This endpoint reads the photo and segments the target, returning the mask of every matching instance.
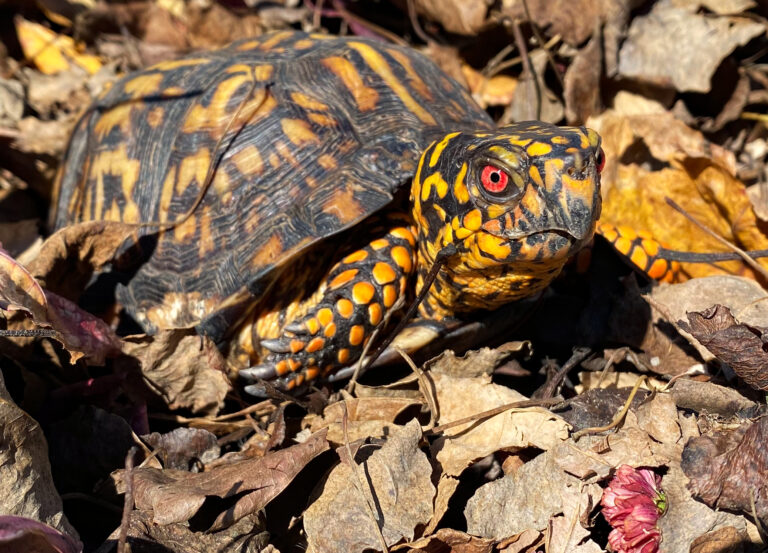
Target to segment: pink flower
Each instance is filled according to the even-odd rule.
[[[658,519],[666,510],[666,494],[660,489],[661,477],[647,469],[636,469],[628,465],[621,465],[603,494],[601,502],[604,516],[613,529],[609,535],[609,546],[615,553],[657,553],[662,537],[657,525]]]

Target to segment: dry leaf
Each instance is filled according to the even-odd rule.
[[[446,31],[464,35],[473,35],[478,33],[484,25],[488,6],[487,0],[413,0],[416,12],[432,20],[439,22]]]
[[[565,72],[564,81],[565,88],[563,94],[565,102],[565,115],[569,125],[582,125],[589,117],[599,112],[601,103],[601,91],[600,84],[602,73],[602,36],[598,33],[579,51]]]
[[[677,323],[693,336],[723,362],[729,365],[738,376],[755,389],[768,391],[768,354],[766,350],[766,343],[768,327],[758,327],[740,323],[735,319],[728,308],[718,304],[702,312],[687,312],[688,323],[681,320]]]
[[[96,73],[103,65],[98,57],[80,52],[71,37],[60,35],[41,25],[27,20],[19,16],[14,19],[17,35],[26,59],[31,60],[44,74],[53,74],[69,69],[73,63],[91,74]]]
[[[403,427],[394,427],[381,448],[375,451],[355,466],[356,476],[348,461],[337,465],[319,487],[321,494],[304,512],[304,526],[310,550],[325,553],[354,553],[369,549],[380,549],[380,542],[370,512],[369,504],[374,506],[380,529],[387,544],[392,545],[402,540],[413,540],[416,526],[425,525],[432,515],[432,500],[436,491],[430,480],[432,470],[426,455],[418,448],[422,433],[418,421],[413,420]],[[361,448],[360,453],[370,453],[367,447]],[[360,489],[356,482],[365,489]]]
[[[648,15],[635,17],[631,24],[627,39],[621,48],[619,56],[619,70],[621,75],[664,87],[672,87],[681,92],[710,92],[711,79],[719,64],[738,46],[742,46],[758,35],[765,33],[764,25],[744,19],[705,16],[672,6],[668,3],[661,2],[656,4]]]
[[[734,417],[741,412],[746,412],[757,407],[756,403],[748,399],[735,390],[709,382],[703,382],[687,379],[678,379],[671,390],[671,394],[678,408],[704,414],[716,415],[726,418]]]
[[[715,531],[709,532],[695,539],[691,544],[690,553],[736,553],[743,550],[743,545],[747,538],[744,533],[731,526],[724,526]]]
[[[551,451],[547,451],[522,466],[518,471],[480,487],[468,502],[464,512],[467,522],[467,531],[471,534],[500,540],[529,529],[544,531],[552,518],[562,513],[570,523],[589,520],[593,507],[599,503],[602,493],[600,486],[594,483],[587,483],[563,471],[556,463],[556,455]],[[562,550],[570,550],[578,545],[582,538],[574,536]]]
[[[8,255],[0,251],[0,309],[7,311],[21,311],[27,313],[36,325],[54,330],[54,338],[61,343],[70,354],[70,362],[74,363],[82,357],[86,357],[91,364],[102,365],[107,357],[116,355],[120,350],[120,341],[109,326],[103,321],[79,308],[76,304],[43,289],[27,270]]]
[[[731,14],[736,14],[741,13],[758,5],[754,0],[669,0],[669,3],[674,6],[686,9],[690,11],[697,11],[699,7],[704,7],[714,13],[722,15]]]
[[[14,553],[18,552],[37,553],[82,553],[82,544],[68,536],[49,526],[32,519],[23,517],[0,515],[0,553]]]
[[[235,502],[214,521],[212,530],[226,528],[244,516],[259,511],[281,492],[312,459],[329,448],[324,435],[325,431],[313,435],[304,442],[279,451],[271,452],[260,458],[244,460],[225,466],[217,466],[209,471],[197,474],[191,474],[185,471],[138,468],[133,471],[137,509],[152,510],[154,523],[162,525],[186,521],[196,514],[208,496],[234,498]]]
[[[139,361],[141,373],[155,392],[159,394],[170,410],[188,409],[195,413],[213,414],[218,412],[231,385],[226,374],[226,362],[210,337],[198,335],[192,328],[188,330],[170,330],[162,331],[153,336],[144,335],[128,336],[123,341],[123,354]],[[123,356],[119,361],[130,366],[130,360]]]
[[[423,402],[415,399],[391,397],[374,397],[351,398],[331,404],[325,408],[322,416],[310,415],[304,418],[303,424],[308,425],[312,432],[316,432],[323,428],[328,428],[328,440],[333,444],[344,444],[344,438],[342,428],[342,420],[346,408],[347,416],[347,434],[350,442],[371,437],[384,437],[388,435],[396,419],[404,415],[406,411],[416,411],[412,414],[417,415]]]
[[[534,75],[523,74],[518,81],[512,101],[499,122],[502,126],[511,122],[537,119],[549,122],[556,123],[564,117],[564,107],[555,94],[547,88],[544,73],[547,67],[548,61],[547,55],[541,48],[530,53],[530,59]]]
[[[688,487],[694,496],[713,508],[739,511],[751,514],[753,499],[757,516],[764,524],[768,522],[768,448],[764,447],[768,439],[768,417],[762,417],[755,422],[743,424],[736,429],[706,435],[689,441],[685,448],[682,458],[682,468],[689,479]]]
[[[574,46],[579,45],[588,39],[601,22],[603,16],[620,9],[619,4],[627,3],[622,0],[618,0],[603,2],[592,0],[526,0],[528,11],[532,21],[546,30],[547,34],[551,36],[558,35],[562,36],[564,41]],[[528,19],[522,0],[503,0],[502,5],[502,11],[505,16],[520,20]]]
[[[45,523],[73,537],[77,537],[77,533],[70,525],[63,513],[61,500],[53,482],[49,461],[47,444],[40,425],[20,408],[15,405],[5,387],[2,372],[0,372],[0,512],[34,519]]]
[[[492,553],[494,550],[494,540],[472,536],[463,532],[447,528],[440,528],[435,533],[426,537],[404,544],[392,547],[390,551],[397,551],[406,550],[410,553],[415,553],[421,551],[432,553],[432,552],[443,551],[448,547],[451,553]]]
[[[220,457],[220,449],[216,435],[204,429],[180,427],[163,434],[155,432],[141,437],[145,442],[158,452],[158,457],[163,462],[163,467],[180,470],[192,470],[197,462],[207,464]]]

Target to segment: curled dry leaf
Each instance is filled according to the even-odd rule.
[[[599,111],[601,103],[600,97],[601,93],[600,84],[602,73],[602,63],[603,55],[601,34],[597,34],[591,38],[587,44],[577,53],[565,73],[563,94],[565,102],[565,114],[567,122],[572,125],[581,124]]]
[[[268,543],[270,536],[258,522],[254,522],[255,517],[245,517],[230,527],[222,531],[209,533],[194,531],[187,524],[181,523],[158,525],[153,522],[151,512],[133,510],[128,522],[127,541],[133,552],[142,552],[155,551],[166,553],[277,553],[277,549],[270,549]],[[107,543],[116,544],[119,539],[121,528],[117,528],[107,539]]]
[[[725,16],[715,17],[708,16],[672,6],[670,2],[658,2],[649,14],[636,17],[630,26],[627,39],[619,52],[619,70],[621,75],[664,87],[672,87],[681,92],[710,92],[712,75],[722,61],[738,46],[742,46],[755,37],[765,32],[764,26],[760,23]],[[676,54],[670,57],[670,51]]]
[[[768,449],[765,444],[768,443],[768,417],[764,416],[752,423],[744,424],[737,429],[714,433],[689,441],[683,452],[682,467],[690,481],[688,487],[694,496],[713,508],[739,511],[750,514],[753,510],[752,503],[758,517],[764,524],[768,523]]]
[[[108,325],[100,319],[86,312],[70,301],[50,292],[46,292],[25,268],[8,255],[0,251],[0,309],[7,311],[22,311],[29,315],[36,325],[46,328],[52,328],[55,332],[53,337],[61,343],[70,354],[70,360],[72,364],[82,357],[86,357],[91,364],[102,365],[107,357],[115,355],[120,351],[120,341]]]
[[[402,427],[394,427],[381,448],[375,451],[358,465],[343,462],[335,467],[318,489],[323,491],[304,513],[304,527],[311,550],[326,553],[353,553],[371,549],[380,550],[380,543],[370,509],[374,509],[381,533],[389,546],[404,540],[413,540],[416,526],[425,525],[432,515],[432,500],[436,491],[430,479],[432,469],[426,456],[418,447],[423,433],[417,419]],[[367,453],[366,448],[359,449],[361,453]]]
[[[142,437],[152,448],[158,451],[158,456],[165,468],[184,470],[191,470],[193,462],[198,461],[206,465],[220,456],[220,448],[218,444],[216,435],[206,430],[199,428],[193,428],[179,427],[169,432],[162,434],[156,432]]]
[[[47,525],[29,518],[14,516],[0,516],[0,553],[28,552],[33,553],[82,553],[82,544],[65,534]]]
[[[537,25],[544,28],[549,36],[560,35],[564,41],[574,46],[581,44],[589,38],[601,22],[604,15],[616,11],[624,0],[613,0],[598,2],[591,0],[526,0],[528,12],[532,21]],[[522,0],[503,0],[502,5],[502,12],[508,17],[520,20],[528,20],[527,14]]]
[[[753,326],[738,322],[727,307],[717,304],[702,312],[687,312],[688,323],[682,320],[677,323],[697,339],[719,359],[730,366],[737,375],[753,388],[768,391],[768,353],[766,349],[768,328]]]
[[[479,538],[454,529],[446,528],[440,528],[433,534],[408,543],[402,544],[391,548],[391,551],[399,551],[403,550],[413,553],[422,551],[427,552],[442,551],[448,548],[451,552],[462,553],[491,553],[495,550],[494,545],[494,540],[486,538]]]
[[[41,428],[29,415],[15,405],[7,391],[0,371],[0,512],[33,519],[43,522],[76,538],[77,534],[69,524],[63,513],[61,500],[53,482],[46,441]]]
[[[159,394],[170,409],[189,409],[193,412],[211,414],[217,412],[223,404],[224,399],[231,386],[226,373],[226,363],[219,350],[208,336],[199,336],[193,329],[164,330],[153,336],[144,335],[128,336],[123,341],[123,353],[128,357],[123,357],[118,361],[130,370],[132,363],[131,358],[138,360],[142,375],[154,391]]]
[[[163,525],[187,521],[198,512],[207,497],[232,498],[233,502],[229,508],[218,516],[212,526],[212,530],[222,529],[230,526],[243,517],[260,510],[279,494],[310,461],[329,448],[324,431],[312,435],[304,442],[284,449],[268,453],[265,457],[243,460],[227,465],[221,465],[203,473],[191,474],[185,471],[144,468],[133,469],[134,491],[137,509],[153,511],[153,523]],[[117,474],[122,478],[125,471],[121,471]]]
[[[732,526],[725,526],[705,534],[696,538],[691,544],[690,553],[735,553],[741,550],[743,544],[747,541],[747,537],[745,533],[738,530]]]
[[[439,22],[446,31],[464,35],[476,35],[485,24],[488,7],[486,0],[413,0],[416,12],[432,20]]]

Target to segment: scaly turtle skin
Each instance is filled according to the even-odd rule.
[[[596,132],[527,121],[496,130],[491,120],[454,81],[416,51],[363,39],[281,32],[157,65],[125,77],[100,98],[75,129],[58,183],[56,228],[93,219],[153,224],[137,227],[139,263],[117,288],[116,296],[129,314],[148,330],[194,326],[220,343],[246,378],[269,378],[286,390],[354,363],[376,331],[420,288],[436,256],[450,254],[418,313],[436,328],[473,310],[494,308],[543,289],[561,270],[567,259],[591,239],[600,210],[599,175],[602,154]]]

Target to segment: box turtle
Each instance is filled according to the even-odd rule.
[[[124,77],[101,97],[76,126],[58,181],[55,228],[100,219],[137,224],[139,263],[123,276],[115,295],[126,311],[148,331],[193,326],[216,341],[247,380],[266,379],[285,390],[354,364],[378,329],[424,285],[425,278],[438,257],[444,263],[414,318],[432,330],[418,339],[424,342],[472,311],[492,309],[542,290],[558,275],[569,257],[591,240],[600,210],[599,175],[604,160],[598,134],[584,127],[559,127],[540,122],[522,122],[498,129],[464,90],[432,62],[414,50],[361,38],[343,38],[289,31],[238,42],[226,48],[165,62]]]

